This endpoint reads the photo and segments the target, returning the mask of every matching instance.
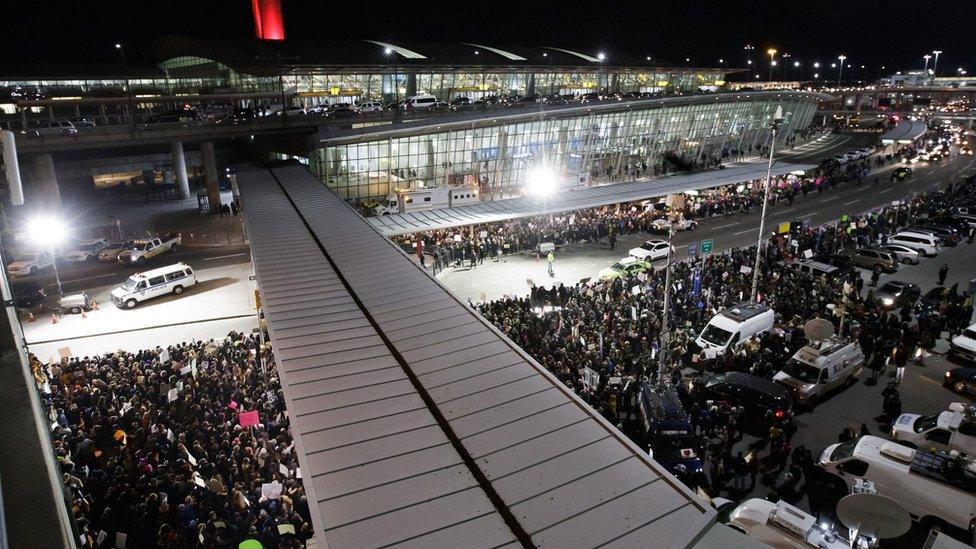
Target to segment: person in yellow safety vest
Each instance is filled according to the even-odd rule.
[[[553,265],[555,258],[554,252],[550,251],[547,256],[548,269],[548,273],[550,277],[554,277]]]

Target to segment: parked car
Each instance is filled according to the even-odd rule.
[[[129,240],[125,241],[118,241],[109,243],[106,247],[101,250],[98,256],[99,262],[116,262],[120,253],[131,248],[134,244],[134,240]]]
[[[63,120],[41,120],[31,129],[26,131],[27,137],[37,137],[49,135],[54,135],[65,136],[74,135],[78,133],[76,126],[71,121]]]
[[[885,309],[892,309],[899,308],[905,305],[913,305],[921,294],[920,288],[916,285],[911,283],[899,281],[889,281],[874,292],[874,299]]]
[[[653,268],[649,262],[635,257],[628,257],[614,263],[610,266],[599,271],[598,276],[601,281],[611,280],[628,275],[632,275],[644,272],[653,271]]]
[[[10,276],[15,277],[31,275],[54,264],[54,257],[49,251],[34,251],[32,252],[24,252],[16,255],[15,260],[7,266]]]
[[[887,244],[880,247],[880,249],[894,253],[900,262],[906,264],[916,265],[920,263],[921,255],[918,251],[908,246],[901,244]]]
[[[356,111],[363,114],[382,112],[384,108],[382,103],[377,101],[367,101],[358,104],[355,108]]]
[[[80,242],[74,248],[65,255],[65,260],[71,262],[84,262],[94,260],[98,258],[100,252],[109,245],[108,240],[103,238]]]
[[[24,310],[31,309],[37,306],[43,304],[47,297],[46,292],[41,285],[27,281],[20,281],[12,284],[11,287],[15,308]]]
[[[667,257],[668,253],[669,245],[666,241],[660,240],[648,240],[639,246],[629,250],[628,254],[632,257],[647,261],[652,261]]]
[[[811,258],[813,261],[834,266],[841,272],[846,273],[853,271],[855,263],[851,256],[846,254],[817,254]]]
[[[198,113],[192,110],[186,109],[182,110],[169,110],[147,117],[144,126],[151,129],[164,125],[180,125],[184,127],[200,125],[203,122]]]
[[[943,385],[951,389],[957,393],[964,394],[976,395],[976,368],[964,367],[958,367],[950,370],[944,374]]]
[[[449,109],[449,104],[443,101],[436,101],[426,108],[430,111],[443,111]]]
[[[880,267],[883,272],[890,273],[897,272],[899,263],[896,255],[890,252],[883,250],[871,248],[858,248],[850,252],[850,258],[856,266],[872,270],[876,267]]]
[[[923,232],[936,236],[945,246],[952,247],[957,245],[959,241],[959,232],[951,227],[931,222],[907,229],[908,231]]]
[[[132,275],[119,287],[112,290],[111,295],[112,302],[119,308],[133,309],[140,302],[165,295],[180,295],[188,288],[198,283],[192,268],[182,262],[172,265]]]
[[[933,450],[953,450],[976,456],[976,404],[950,403],[948,410],[937,414],[925,415],[910,413],[901,414],[893,424],[891,429],[890,438],[912,448],[923,448]]]
[[[651,221],[651,228],[652,232],[668,234],[670,230],[669,226],[670,224],[667,219],[659,218]],[[675,227],[676,231],[680,231],[693,230],[697,228],[698,222],[694,220],[682,219],[675,222]]]
[[[942,310],[942,306],[947,303],[952,295],[950,288],[943,286],[935,286],[919,298],[916,304],[916,312],[938,313]]]
[[[966,328],[961,334],[954,337],[950,343],[950,353],[970,362],[976,363],[976,323]]]
[[[937,255],[941,252],[941,243],[938,238],[930,234],[911,231],[901,231],[889,237],[888,242],[891,244],[899,244],[904,245],[916,250],[921,255],[928,257],[933,257]]]
[[[181,242],[181,237],[180,233],[169,233],[162,238],[142,239],[132,241],[132,246],[118,254],[118,261],[123,264],[130,263],[135,263],[142,264],[147,260],[170,251],[174,251]]]
[[[895,169],[892,175],[892,179],[896,181],[903,181],[911,179],[914,177],[914,172],[913,168],[907,167],[902,166]]]
[[[711,400],[720,403],[724,402],[734,407],[742,407],[745,418],[741,425],[754,425],[763,429],[768,428],[774,421],[783,419],[791,414],[793,402],[788,390],[780,384],[751,374],[735,371],[723,373],[706,373],[692,382],[691,391],[700,391],[706,400]]]
[[[809,259],[799,259],[790,263],[790,267],[809,275],[817,277],[822,276],[832,277],[837,275],[841,270],[837,267],[833,265]]]

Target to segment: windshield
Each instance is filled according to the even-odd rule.
[[[963,333],[964,336],[971,339],[976,339],[976,330],[970,329],[966,329]]]
[[[620,272],[624,270],[624,265],[619,262],[617,262],[610,266],[613,271]]]
[[[138,280],[133,277],[129,277],[121,286],[122,289],[130,292],[134,290],[139,282]]]
[[[938,418],[938,414],[920,417],[914,422],[913,428],[916,433],[919,433],[933,429],[937,426]]]
[[[31,262],[36,260],[39,254],[33,253],[28,254],[20,254],[16,257],[16,261],[27,262]]]
[[[131,249],[136,250],[145,250],[147,246],[147,243],[143,242],[141,243],[134,243],[131,247]]]
[[[859,439],[855,439],[838,445],[831,454],[830,460],[835,462],[851,456],[856,446]]]
[[[701,338],[710,343],[717,345],[723,345],[727,343],[733,334],[728,331],[711,324],[708,324],[701,334]]]
[[[784,367],[783,372],[793,378],[806,383],[816,383],[820,373],[819,369],[794,359],[790,359]]]
[[[653,251],[657,245],[659,243],[655,242],[644,242],[640,247],[646,250],[650,250]]]
[[[86,243],[79,245],[77,249],[83,251],[91,250],[97,247],[100,243],[98,242],[92,242],[90,243]]]

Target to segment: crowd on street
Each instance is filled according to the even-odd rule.
[[[883,307],[856,268],[833,276],[805,274],[792,267],[793,261],[806,255],[833,256],[857,247],[881,244],[896,229],[922,216],[938,217],[949,208],[956,197],[974,196],[976,184],[972,178],[952,189],[935,191],[828,226],[794,228],[790,233],[770,236],[762,263],[757,300],[775,310],[775,328],[718,354],[701,351],[693,340],[715,313],[749,300],[756,255],[755,245],[673,264],[669,320],[673,335],[665,342],[668,379],[657,380],[665,277],[665,268],[604,281],[588,280],[573,285],[535,286],[527,297],[509,297],[477,305],[481,313],[611,422],[623,428],[635,399],[621,387],[638,388],[640,381],[670,383],[682,389],[683,400],[697,427],[712,437],[706,475],[689,476],[681,480],[717,495],[725,491],[740,498],[755,486],[757,474],[771,475],[770,484],[783,494],[795,492],[800,478],[812,468],[811,450],[790,445],[796,428],[789,416],[773,423],[768,432],[759,433],[770,453],[762,461],[732,450],[745,426],[738,424],[736,407],[707,401],[682,382],[683,375],[689,378],[703,372],[741,371],[769,380],[796,350],[806,344],[803,327],[807,320],[819,317],[831,320],[842,336],[859,341],[874,384],[884,368],[900,372],[886,389],[884,415],[892,422],[900,411],[897,383],[907,361],[923,361],[939,339],[949,339],[964,330],[972,315],[972,295],[955,287],[945,288],[942,305],[935,311]],[[631,378],[638,381],[628,385],[618,380]],[[586,237],[598,240],[599,229]],[[589,370],[599,375],[593,385]],[[855,439],[855,432],[841,434]],[[833,313],[844,310],[843,318]],[[577,219],[589,219],[577,212]]]
[[[270,344],[257,334],[232,333],[222,340],[195,341],[167,347],[83,357],[66,357],[46,364],[31,354],[31,369],[49,414],[55,455],[70,493],[70,503],[83,547],[237,547],[242,541],[253,540],[265,547],[303,547],[312,534],[310,515]]]

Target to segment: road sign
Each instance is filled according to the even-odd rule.
[[[699,242],[694,242],[688,245],[688,253],[689,257],[694,257],[698,255],[699,251]]]
[[[700,252],[703,254],[711,253],[713,250],[713,239],[702,240],[700,246]]]

